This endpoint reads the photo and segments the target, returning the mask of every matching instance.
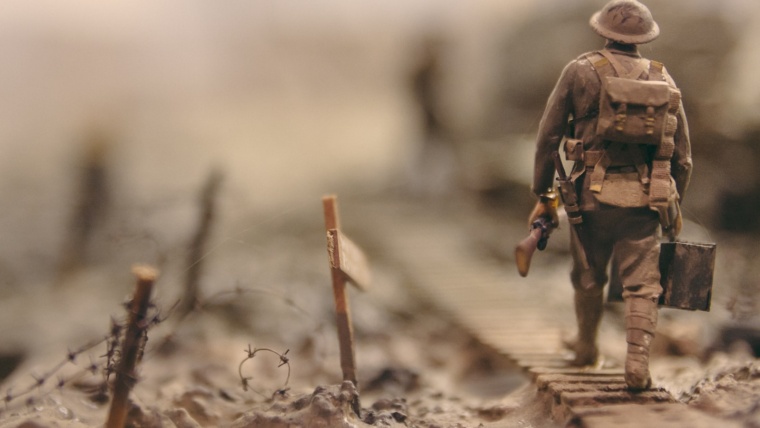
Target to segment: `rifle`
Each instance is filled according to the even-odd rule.
[[[567,176],[558,152],[554,151],[552,155],[558,175],[557,179],[560,193],[571,228],[571,233],[575,233],[576,241],[579,245],[578,251],[582,264],[585,269],[590,269],[592,266],[592,260],[589,256],[589,247],[585,241],[585,237],[582,224],[583,220],[578,203],[578,196],[573,181]]]
[[[542,251],[546,248],[550,234],[553,228],[551,226],[550,221],[545,218],[538,218],[532,223],[529,236],[522,240],[515,248],[515,259],[519,274],[523,277],[527,276],[530,267],[532,256],[536,249]]]

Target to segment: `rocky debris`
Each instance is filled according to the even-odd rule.
[[[670,427],[710,428],[718,426],[726,428],[737,428],[741,425],[734,424],[689,408],[683,405],[663,403],[646,406],[635,404],[614,404],[606,406],[592,407],[582,409],[570,417],[566,425],[570,428],[604,428],[608,427],[625,428],[630,428],[646,426]]]
[[[383,390],[386,391],[390,390],[401,393],[408,392],[415,390],[420,386],[419,373],[405,368],[400,368],[386,367],[377,376],[370,380],[365,389],[366,392]]]
[[[144,406],[136,403],[130,399],[129,402],[129,408],[126,419],[125,425],[140,428],[160,428],[164,426],[172,426],[168,424],[172,418],[161,413],[159,409],[151,406]],[[190,416],[185,417],[176,417],[178,422],[185,422],[181,425],[176,425],[177,427],[188,428],[193,427]],[[186,410],[184,413],[187,414]]]
[[[363,423],[353,409],[358,401],[358,394],[352,382],[343,382],[343,385],[319,386],[310,394],[291,396],[287,394],[276,394],[272,405],[266,411],[256,410],[246,413],[231,424],[231,428],[245,428],[250,427],[273,428],[307,427],[312,428],[350,428],[369,425]]]
[[[688,401],[689,405],[722,418],[748,422],[751,421],[751,426],[758,426],[760,422],[760,407],[757,398],[760,393],[760,365],[756,359],[745,364],[737,366],[733,365],[724,365],[719,369],[709,375],[695,386],[692,397]]]
[[[166,411],[167,415],[177,428],[199,428],[202,426],[196,420],[192,418],[187,410],[183,408],[175,408],[177,409],[172,409],[167,412]]]
[[[189,418],[204,426],[208,426],[218,424],[221,419],[221,417],[213,408],[210,404],[216,397],[211,391],[204,388],[194,388],[184,393],[177,399],[174,402],[178,409],[187,414]]]

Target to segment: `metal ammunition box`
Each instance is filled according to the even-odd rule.
[[[710,311],[713,276],[715,265],[715,257],[716,245],[711,243],[668,242],[661,244],[660,264],[661,282],[663,291],[659,301],[660,306],[688,310]],[[607,298],[609,302],[622,302],[622,284],[613,272]]]

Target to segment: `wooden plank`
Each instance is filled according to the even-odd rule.
[[[328,253],[331,267],[335,269],[339,269],[351,283],[361,290],[367,290],[371,281],[371,273],[367,259],[363,251],[344,234],[337,229],[331,229],[327,231]]]

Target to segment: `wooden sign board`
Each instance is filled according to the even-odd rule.
[[[362,250],[347,237],[337,229],[331,229],[327,231],[328,255],[331,267],[339,270],[345,275],[347,279],[361,290],[366,290],[371,282],[371,275],[367,259]]]

